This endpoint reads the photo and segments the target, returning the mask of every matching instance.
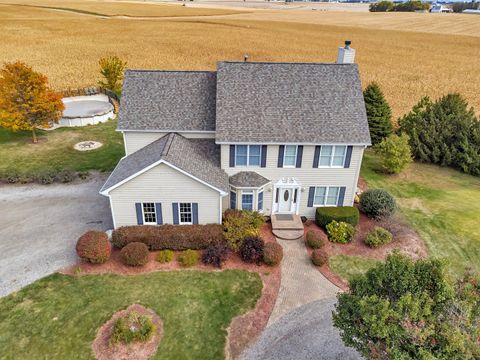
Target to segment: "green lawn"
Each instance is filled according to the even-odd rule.
[[[370,187],[384,188],[391,192],[397,199],[402,213],[410,223],[419,233],[426,242],[430,256],[445,258],[449,261],[454,275],[459,277],[468,267],[480,272],[480,178],[464,174],[452,169],[426,164],[414,163],[399,176],[387,176],[378,171],[379,166],[377,157],[371,151],[367,151],[364,158],[361,174]]]
[[[262,291],[262,283],[258,274],[239,270],[229,270],[218,272],[179,271],[171,272],[158,272],[132,276],[106,275],[96,275],[76,277],[54,274],[38,281],[7,297],[0,299],[0,359],[93,359],[91,345],[100,326],[112,317],[114,313],[136,303],[152,309],[161,317],[164,323],[164,336],[154,359],[223,359],[226,331],[233,317],[244,313],[253,308]]]
[[[329,266],[331,270],[339,275],[343,278],[347,280],[351,280],[352,276],[358,274],[362,274],[372,267],[378,263],[378,260],[373,259],[359,256],[335,255],[329,258]]]
[[[31,132],[23,131],[13,133],[0,127],[0,178],[5,178],[7,174],[16,173],[27,179],[44,172],[67,169],[75,171],[86,171],[90,170],[109,171],[113,169],[118,161],[124,154],[122,135],[115,131],[117,120],[112,120],[98,125],[73,128],[61,128],[51,131],[38,131],[40,142],[34,145],[31,140]],[[81,152],[72,149],[75,143],[86,140],[92,140],[102,142],[104,146],[96,150]]]

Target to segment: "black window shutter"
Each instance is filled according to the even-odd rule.
[[[347,149],[345,161],[344,166],[344,168],[349,168],[350,166],[351,158],[352,154],[353,146],[348,146]]]
[[[321,146],[315,146],[315,149],[313,163],[313,168],[318,168],[319,164],[319,159],[321,148]]]
[[[135,203],[136,212],[137,222],[138,225],[143,225],[143,219],[142,208],[142,204],[140,203]]]
[[[277,166],[278,168],[282,168],[283,167],[284,151],[285,147],[284,145],[280,145],[279,147],[278,160]]]
[[[163,224],[162,207],[161,203],[155,203],[156,215],[156,221],[158,225],[159,225]]]
[[[193,224],[198,224],[198,203],[192,203],[192,220]]]
[[[235,145],[230,145],[229,158],[229,167],[235,167]]]
[[[308,203],[307,206],[309,207],[313,207],[315,192],[315,187],[309,187]]]
[[[346,189],[346,187],[340,187],[339,198],[338,196],[337,206],[343,206],[344,202],[344,198]]]
[[[175,224],[179,224],[179,216],[178,207],[178,203],[172,203],[173,222]]]
[[[297,148],[296,169],[297,168],[301,168],[302,164],[303,150],[303,145],[299,145]]]
[[[261,152],[261,167],[264,168],[266,167],[267,153],[267,145],[262,145]]]

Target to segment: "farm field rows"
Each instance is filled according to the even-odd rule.
[[[395,117],[403,115],[425,94],[435,98],[449,92],[460,92],[480,112],[480,73],[478,69],[480,56],[479,37],[453,34],[480,34],[479,22],[472,16],[434,17],[427,14],[383,14],[336,12],[315,12],[280,10],[254,10],[234,15],[218,15],[218,11],[232,11],[187,6],[161,5],[93,1],[24,0],[17,3],[74,8],[102,13],[142,16],[147,12],[160,17],[163,11],[178,17],[183,11],[192,16],[184,16],[177,19],[107,18],[79,13],[21,6],[0,5],[0,29],[2,36],[0,47],[0,62],[22,60],[48,76],[52,85],[58,89],[92,86],[98,81],[98,59],[108,54],[117,54],[128,62],[130,68],[161,69],[214,69],[218,60],[242,60],[244,54],[249,54],[251,61],[284,61],[329,62],[335,61],[337,48],[346,39],[350,39],[357,50],[357,58],[364,86],[372,80],[379,82],[393,108]],[[440,28],[452,34],[433,33]],[[156,11],[145,10],[147,5]],[[195,15],[193,10],[202,12]]]

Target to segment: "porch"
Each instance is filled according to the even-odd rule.
[[[272,230],[273,234],[277,237],[281,239],[288,240],[296,240],[302,238],[304,234],[304,227],[300,216],[295,214],[272,214],[271,218]]]

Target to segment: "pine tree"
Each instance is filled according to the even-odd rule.
[[[392,134],[393,130],[391,109],[384,96],[379,86],[375,82],[371,82],[363,92],[366,109],[372,143],[373,146],[379,143],[385,138]]]

